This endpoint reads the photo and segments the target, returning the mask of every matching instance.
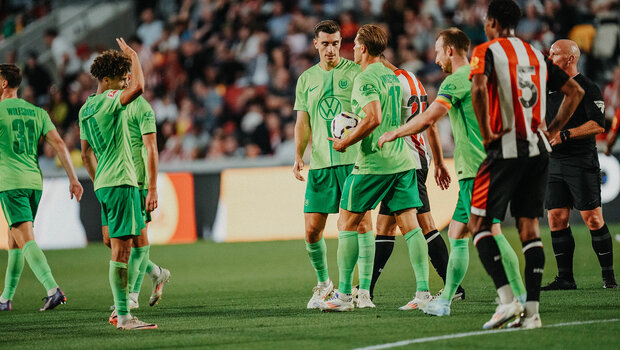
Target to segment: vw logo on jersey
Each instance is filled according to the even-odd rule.
[[[323,119],[327,120],[331,120],[342,111],[342,106],[340,101],[336,98],[332,96],[327,96],[322,99],[319,102],[318,108],[319,114]]]

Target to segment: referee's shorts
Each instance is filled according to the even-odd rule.
[[[580,211],[592,210],[601,206],[601,172],[597,155],[592,156],[583,156],[567,158],[556,158],[550,157],[549,164],[549,172],[547,193],[545,203],[546,209],[566,208],[564,207],[574,208]]]

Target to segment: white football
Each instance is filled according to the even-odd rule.
[[[353,129],[357,126],[361,119],[355,114],[351,112],[343,112],[333,118],[331,125],[331,130],[333,137],[341,139],[344,138],[351,133]]]

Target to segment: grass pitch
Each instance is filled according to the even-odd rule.
[[[468,300],[453,302],[452,316],[440,318],[424,315],[421,311],[405,312],[396,310],[411,299],[415,291],[414,279],[403,239],[399,237],[392,257],[386,267],[375,291],[376,309],[328,314],[305,308],[316,280],[306,254],[302,240],[259,243],[216,244],[202,241],[193,245],[153,246],[150,255],[154,262],[171,270],[172,278],[164,291],[164,299],[154,307],[147,306],[152,284],[145,276],[139,307],[133,314],[146,321],[159,323],[159,330],[122,332],[107,323],[112,297],[108,282],[109,250],[101,244],[93,244],[84,249],[45,251],[54,275],[68,298],[68,303],[48,312],[38,312],[45,292],[27,266],[13,301],[13,311],[0,313],[0,348],[145,348],[162,348],[207,347],[227,349],[282,349],[331,348],[348,349],[428,337],[478,331],[493,313],[495,292],[490,278],[483,269],[474,247],[470,246],[470,267],[463,283]],[[603,290],[598,262],[591,246],[589,233],[583,225],[572,228],[576,242],[575,275],[579,290],[573,291],[543,292],[541,296],[541,316],[545,326],[559,323],[620,318],[620,290]],[[427,348],[475,349],[496,347],[505,349],[542,348],[616,348],[620,342],[620,321],[486,334],[428,342],[418,345]],[[547,260],[543,283],[551,281],[557,272],[547,227],[542,229]],[[336,240],[328,240],[330,277],[337,282]],[[507,235],[523,265],[520,243],[514,229],[505,228]],[[441,280],[431,268],[431,288],[433,293],[443,286]],[[0,252],[0,277],[3,281],[7,252]],[[620,270],[620,245],[614,241],[616,271]],[[620,225],[610,225],[612,235],[620,231]]]

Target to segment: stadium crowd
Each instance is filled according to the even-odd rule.
[[[233,157],[250,158],[265,154],[292,163],[295,151],[294,138],[295,113],[293,107],[297,76],[319,60],[311,38],[314,26],[320,19],[333,18],[340,23],[342,30],[341,56],[352,59],[355,33],[361,24],[379,23],[387,29],[390,39],[386,57],[402,68],[414,72],[424,84],[431,100],[444,75],[434,61],[434,40],[439,30],[452,26],[460,27],[471,39],[473,46],[486,41],[482,22],[488,5],[488,0],[303,0],[299,1],[225,0],[182,0],[178,1],[139,1],[136,8],[137,20],[136,33],[127,41],[139,54],[146,78],[145,96],[154,108],[158,126],[158,142],[161,162],[168,162]],[[520,0],[524,15],[517,29],[517,34],[546,53],[553,42],[561,38],[570,38],[578,43],[582,51],[581,70],[603,88],[609,122],[620,105],[619,0]],[[96,87],[96,82],[87,71],[95,55],[105,49],[82,43],[74,46],[52,29],[46,32],[46,42],[52,51],[62,82],[54,83],[52,76],[37,61],[37,52],[15,59],[24,69],[26,83],[21,88],[22,97],[48,110],[70,150],[77,167],[81,165],[77,119],[79,109]],[[43,146],[40,159],[41,167],[60,166],[51,148]],[[450,155],[451,144],[443,146]],[[448,127],[439,132],[450,132]]]

